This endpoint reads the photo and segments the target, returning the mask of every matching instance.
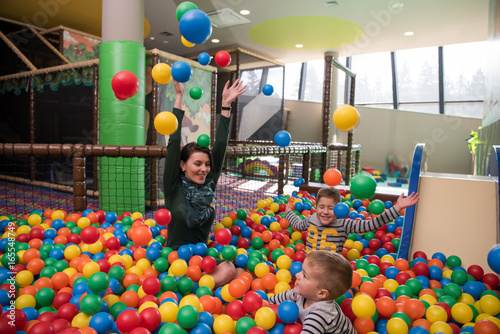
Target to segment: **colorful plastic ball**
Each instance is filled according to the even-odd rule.
[[[290,144],[291,140],[291,136],[289,132],[284,130],[280,130],[282,131],[278,131],[275,135],[274,140],[275,144],[281,147],[286,147]]]
[[[229,229],[223,228],[215,232],[215,241],[220,245],[227,245],[230,243],[232,235]]]
[[[496,296],[485,294],[480,298],[479,303],[481,310],[485,313],[489,314],[493,316],[497,316],[500,312],[500,299]]]
[[[264,95],[269,96],[273,94],[274,90],[273,86],[269,84],[267,84],[263,86],[262,91]]]
[[[185,39],[184,36],[181,36],[181,41],[184,46],[188,47],[192,47],[196,44],[194,43],[192,43]]]
[[[116,320],[116,325],[117,329],[121,332],[129,332],[135,328],[137,327],[141,327],[142,325],[142,319],[138,311],[134,309],[124,309],[118,316]]]
[[[154,215],[154,219],[157,224],[161,226],[167,226],[170,222],[172,217],[170,211],[166,209],[160,209],[156,211]]]
[[[108,313],[104,312],[100,312],[92,316],[89,323],[89,327],[90,327],[94,328],[97,332],[99,334],[107,334],[111,332],[113,328],[114,320],[112,316]]]
[[[406,322],[403,319],[395,317],[388,320],[386,328],[388,334],[393,334],[408,333],[408,326]]]
[[[99,294],[105,292],[108,288],[110,284],[110,279],[108,275],[106,273],[102,272],[95,272],[89,279],[88,283],[88,287],[90,291],[96,294]]]
[[[329,169],[324,173],[323,178],[324,182],[329,186],[335,186],[339,185],[342,181],[342,177],[341,173],[338,169],[332,168],[333,169]]]
[[[206,13],[198,9],[191,9],[184,13],[181,18],[179,22],[179,28],[182,36],[188,41],[192,43],[199,44],[203,43],[211,36],[212,32],[212,25],[210,19]]]
[[[334,111],[333,116],[333,121],[335,125],[339,130],[344,131],[350,131],[355,128],[359,121],[359,112],[352,106],[348,105],[344,105],[339,107]]]
[[[200,264],[201,269],[205,272],[208,273],[212,272],[216,268],[217,264],[216,259],[210,256],[207,256],[203,258]]]
[[[458,266],[461,266],[462,262],[462,261],[459,257],[455,255],[452,255],[448,257],[446,261],[446,265],[451,269],[452,269]]]
[[[183,61],[177,61],[172,65],[171,72],[173,79],[177,81],[182,83],[186,82],[190,80],[192,75],[192,70],[191,66],[187,63]]]
[[[211,59],[210,55],[208,53],[204,52],[203,52],[198,55],[198,62],[202,65],[204,66],[209,64]]]
[[[202,147],[204,147],[206,148],[210,146],[211,140],[209,136],[205,134],[202,134],[198,136],[197,140],[197,144]]]
[[[371,318],[375,314],[376,310],[376,306],[374,300],[370,296],[363,294],[358,294],[353,298],[351,306],[354,313],[357,317],[362,318]]]
[[[359,199],[369,199],[374,196],[377,184],[374,178],[370,175],[366,173],[362,172],[355,175],[351,181],[350,190],[352,195]]]
[[[80,310],[87,315],[93,315],[97,313],[102,310],[103,303],[102,298],[97,295],[91,294],[87,294],[81,299],[80,304]]]
[[[225,67],[229,65],[231,61],[231,57],[229,53],[226,51],[218,51],[215,56],[214,59],[217,65],[221,67]]]
[[[153,68],[151,73],[152,75],[153,80],[159,84],[167,84],[171,81],[172,77],[171,72],[171,68],[168,64],[164,63],[157,63]]]
[[[94,226],[87,226],[81,230],[80,235],[81,241],[87,244],[92,244],[99,240],[100,234],[98,229]]]
[[[201,88],[197,86],[195,86],[190,89],[189,94],[192,99],[197,100],[201,98],[203,94],[203,92]]]
[[[237,319],[236,327],[235,325],[236,334],[239,334],[248,333],[250,329],[256,326],[256,324],[254,320],[252,318],[248,317],[241,317],[238,321]]]
[[[244,296],[242,300],[243,301],[243,305],[244,307],[247,312],[252,314],[262,307],[263,301],[261,296],[257,293],[253,291],[248,291]]]
[[[188,329],[194,327],[197,323],[199,319],[199,313],[195,306],[189,305],[185,305],[181,307],[180,308],[177,314],[177,321],[180,326]]]
[[[474,329],[474,333],[481,334],[496,334],[500,333],[500,331],[497,325],[492,321],[486,319],[482,319],[484,320],[477,321],[474,326],[473,331]]]
[[[345,203],[341,202],[343,203],[337,203],[334,207],[334,215],[339,219],[343,219],[348,217],[350,212],[350,210],[349,206]]]
[[[233,319],[229,316],[225,314],[222,314],[215,318],[213,324],[213,329],[215,333],[216,334],[229,333],[233,333],[234,329],[234,323]]]
[[[270,308],[268,307],[261,307],[255,314],[255,319],[256,325],[260,327],[265,330],[268,330],[272,328],[276,322],[276,315],[274,311]]]
[[[179,4],[176,9],[176,17],[178,21],[180,21],[183,15],[190,10],[194,9],[198,9],[198,7],[193,3],[189,1],[186,1]]]
[[[495,273],[500,274],[500,244],[496,244],[498,245],[493,246],[490,250],[487,257],[487,261],[489,266]]]
[[[125,100],[133,96],[138,92],[139,88],[139,81],[136,75],[129,71],[120,71],[113,76],[111,84],[112,88],[117,99],[121,100]]]
[[[384,212],[385,208],[385,206],[383,202],[379,200],[374,200],[369,204],[368,209],[371,213],[378,215]]]
[[[285,323],[293,323],[298,320],[299,313],[299,309],[296,303],[295,302],[287,300],[279,304],[277,313],[280,320]]]
[[[158,334],[187,334],[188,332],[184,329],[180,327],[177,323],[167,323],[163,325],[159,331]]]
[[[154,126],[157,131],[161,134],[165,135],[169,135],[173,133],[177,130],[178,126],[178,121],[176,117],[173,113],[165,111],[161,112],[155,117],[154,122]]]

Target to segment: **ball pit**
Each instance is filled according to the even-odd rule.
[[[269,295],[292,289],[306,255],[304,241],[307,235],[293,229],[282,216],[287,203],[292,203],[297,214],[304,216],[315,212],[315,198],[306,192],[300,191],[289,195],[260,200],[252,210],[236,210],[216,224],[208,244],[185,245],[176,250],[165,246],[167,226],[171,218],[169,210],[159,209],[152,219],[145,219],[141,213],[87,212],[81,214],[36,210],[16,220],[7,215],[0,218],[3,237],[0,241],[1,267],[0,303],[3,307],[0,326],[7,333],[24,332],[28,334],[49,333],[130,333],[137,334],[160,333],[301,333],[298,306],[293,301],[270,306],[268,299]],[[349,259],[354,270],[352,288],[336,301],[359,333],[412,333],[500,333],[500,297],[498,276],[474,264],[464,267],[460,258],[453,254],[415,252],[410,260],[398,259],[396,255],[402,233],[397,219],[376,231],[349,235],[341,254]],[[247,270],[224,286],[217,288],[211,273],[217,266],[216,257],[232,262]],[[383,202],[344,198],[348,213],[380,214],[390,206]],[[497,249],[492,247],[492,258],[496,259]]]

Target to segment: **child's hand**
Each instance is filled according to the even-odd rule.
[[[176,95],[178,95],[182,96],[184,92],[184,88],[183,83],[178,82],[174,80],[174,84]]]
[[[396,205],[396,207],[398,210],[399,211],[403,209],[413,205],[416,204],[419,199],[419,197],[418,193],[414,193],[414,192],[409,195],[410,196],[404,197],[404,194],[401,194],[397,200]]]

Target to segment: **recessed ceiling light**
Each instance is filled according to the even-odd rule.
[[[151,35],[150,40],[154,41],[156,39],[154,38],[156,37],[152,36]]]
[[[221,40],[215,38],[210,41],[213,43],[219,43],[220,41]]]
[[[304,46],[301,44],[296,44],[295,47],[297,48],[301,48]]]
[[[163,40],[162,43],[167,44],[170,42],[167,40]]]
[[[406,36],[413,36],[414,34],[414,32],[410,31],[408,31],[403,34]]]
[[[392,4],[392,8],[397,9],[401,8],[405,5],[402,3],[403,2],[397,1]]]
[[[249,15],[250,13],[250,11],[245,9],[244,9],[240,11],[240,14],[243,15]]]

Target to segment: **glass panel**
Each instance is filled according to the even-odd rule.
[[[483,118],[484,106],[483,102],[476,102],[472,103],[445,103],[445,114],[447,115],[467,117],[476,118]]]
[[[284,98],[290,100],[299,100],[299,95],[298,97],[299,91],[300,79],[302,63],[298,61],[298,63],[285,64],[285,89]]]
[[[360,104],[369,103],[378,103],[376,102],[388,103],[392,103],[392,77],[390,53],[388,52],[381,53],[377,53],[353,56],[352,65],[353,72],[356,73],[355,102]]]
[[[323,89],[324,83],[324,70],[325,62],[323,58],[318,60],[310,61],[306,63],[306,76],[304,92],[304,96],[303,101],[322,102]]]
[[[417,104],[400,104],[398,108],[399,110],[412,111],[418,112],[435,114],[439,114],[439,104],[437,103],[421,103]]]
[[[338,70],[337,94],[337,104],[339,105],[344,104],[346,103],[344,98],[345,92],[345,83],[346,75],[344,71]],[[346,64],[346,57],[339,57],[338,62],[343,65],[345,66]]]
[[[242,94],[244,95],[252,96],[256,96],[259,94],[260,88],[260,84],[262,77],[262,69],[255,69],[253,70],[246,70],[242,71],[241,75],[241,79],[247,86],[246,92]]]
[[[438,56],[438,50],[436,46],[429,48],[424,48],[396,51],[395,55],[396,59],[396,67],[399,101],[402,102],[435,102],[439,101]]]
[[[488,48],[488,42],[476,42],[472,43],[468,43],[443,46],[444,86],[445,101],[459,101],[484,100],[485,90],[485,64],[487,64]]]
[[[372,104],[360,105],[358,106],[375,108],[386,109],[393,109],[393,105],[392,103],[390,104]],[[359,105],[355,105],[357,106]]]
[[[276,67],[272,68],[269,68],[268,75],[266,83],[272,85],[274,90],[273,95],[275,94],[279,97],[281,98],[283,94],[283,67]]]

